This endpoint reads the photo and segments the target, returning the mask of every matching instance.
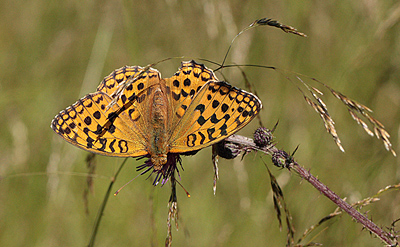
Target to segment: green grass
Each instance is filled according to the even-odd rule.
[[[46,1],[4,1],[0,2],[0,129],[0,246],[84,246],[88,243],[96,214],[111,179],[123,159],[98,157],[94,191],[89,197],[89,215],[85,214],[83,195],[87,178],[73,173],[87,173],[85,158],[87,153],[63,141],[49,128],[52,117],[87,93],[94,92],[99,82],[113,70],[126,65],[146,65],[168,57],[187,56],[184,60],[204,58],[221,63],[232,37],[256,19],[266,17],[276,19],[307,34],[308,39],[286,34],[276,29],[260,27],[246,32],[237,39],[228,58],[229,63],[270,65],[318,78],[339,91],[374,110],[374,116],[384,124],[398,153],[398,134],[400,119],[400,25],[399,4],[394,1],[196,1],[112,1],[108,2],[68,1],[50,3]],[[324,128],[323,123],[313,109],[307,105],[298,89],[284,77],[291,73],[282,75],[272,70],[245,68],[246,74],[258,92],[264,106],[260,116],[266,126],[271,128],[279,118],[279,124],[275,134],[278,147],[290,151],[301,145],[295,156],[296,160],[347,201],[353,202],[372,195],[387,185],[399,183],[399,160],[386,151],[380,141],[370,137],[353,121],[342,104],[327,93],[324,98],[346,151],[342,154]],[[246,155],[244,162],[220,160],[220,178],[215,197],[212,192],[212,178],[211,148],[206,148],[193,157],[184,158],[180,181],[191,194],[189,199],[179,187],[180,229],[173,232],[173,246],[284,246],[286,239],[286,230],[279,231],[273,204],[268,175],[259,154]],[[110,196],[97,237],[96,246],[163,246],[166,235],[167,202],[170,194],[169,185],[154,187],[142,175],[115,197]],[[281,185],[296,228],[295,239],[299,238],[304,230],[334,210],[336,206],[293,173],[273,167],[268,157],[263,157]],[[313,240],[328,246],[378,246],[383,244],[344,214],[321,227]],[[388,226],[400,216],[400,194],[389,191],[380,201],[361,209],[380,226]],[[131,158],[116,181],[115,190],[137,175],[134,168],[142,163]],[[180,65],[180,58],[157,65],[164,77],[170,77]],[[244,82],[237,69],[223,70],[232,85],[244,88]],[[254,121],[239,133],[250,137],[258,124]]]

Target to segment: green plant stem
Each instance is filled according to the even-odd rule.
[[[115,174],[110,183],[105,195],[102,203],[98,211],[93,228],[90,240],[88,246],[88,247],[92,247],[94,246],[95,240],[97,233],[106,205],[108,201],[109,196],[112,192],[112,188],[117,178],[117,177],[122,169],[128,158],[125,158],[124,160]]]

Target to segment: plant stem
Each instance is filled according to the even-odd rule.
[[[296,171],[301,177],[307,181],[319,191],[322,193],[333,202],[340,208],[347,213],[372,233],[378,237],[384,242],[390,246],[398,246],[394,236],[393,236],[379,227],[369,219],[362,214],[342,199],[314,176],[307,170],[296,162],[292,162],[287,168],[287,169]],[[263,152],[270,155],[274,153],[280,151],[274,145],[270,145],[262,148],[257,146],[252,139],[243,136],[237,135],[233,135],[225,139],[225,141],[229,141],[241,146],[245,150],[255,150]]]
[[[103,213],[107,204],[109,196],[112,192],[112,188],[122,168],[126,162],[128,158],[125,158],[119,168],[110,182],[109,186],[105,195],[102,203],[98,211],[93,228],[88,247],[93,247],[94,245],[97,234],[98,229],[100,225],[101,220],[103,215]]]
[[[321,182],[307,170],[303,167],[294,162],[290,167],[294,170],[303,178],[307,181],[344,211],[354,218],[356,221],[360,223],[371,232],[375,234],[379,238],[390,246],[397,246],[395,242],[392,240],[393,238],[391,235],[383,230],[370,220],[342,199],[335,193],[331,190],[324,184]]]

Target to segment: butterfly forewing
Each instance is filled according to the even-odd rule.
[[[109,156],[128,157],[134,157],[144,155],[148,153],[147,146],[146,123],[142,116],[144,115],[143,110],[138,105],[146,100],[146,93],[149,87],[160,82],[160,76],[158,71],[154,69],[145,70],[138,66],[126,66],[114,71],[101,82],[96,93],[87,95],[83,98],[57,115],[53,121],[51,126],[55,132],[71,143],[79,147],[89,151]],[[110,105],[113,98],[111,97],[115,91],[131,79],[131,84],[122,91],[115,104]],[[112,107],[106,111],[107,106]]]
[[[105,155],[122,157],[143,155],[147,153],[139,135],[129,125],[131,121],[126,113],[120,114],[120,116],[109,122],[109,116],[104,110],[111,100],[109,96],[101,92],[97,92],[86,96],[65,110],[61,111],[54,119],[51,126],[55,132],[71,143],[83,149],[93,152]],[[118,106],[114,106],[111,110],[117,110]]]
[[[232,86],[225,82],[219,81],[210,81],[203,86],[196,95],[180,121],[173,131],[171,138],[171,147],[170,152],[178,153],[196,150],[209,146],[233,134],[242,128],[256,116],[262,107],[261,102],[257,97],[250,93]]]
[[[169,90],[170,107],[172,111],[172,126],[176,126],[178,122],[182,118],[194,97],[201,87],[209,81],[216,81],[217,79],[212,70],[206,68],[203,64],[199,64],[194,61],[190,61],[188,62],[182,62],[181,66],[177,72],[175,73],[173,77],[165,79],[166,86]]]

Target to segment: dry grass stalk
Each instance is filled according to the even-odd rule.
[[[325,84],[321,82],[324,86],[329,89],[332,94],[343,102],[348,109],[352,117],[357,123],[363,127],[363,128],[369,135],[374,136],[374,133],[377,138],[382,140],[384,145],[387,150],[391,152],[395,157],[396,154],[392,147],[392,145],[389,139],[390,137],[389,133],[385,129],[384,125],[377,120],[369,114],[373,111],[369,108],[361,104],[334,90]],[[369,123],[373,125],[374,132],[372,132],[364,121],[362,121],[358,114],[362,115],[367,119]]]
[[[351,99],[339,92],[333,89],[324,83],[314,78],[310,78],[319,83],[325,87],[337,98],[346,106],[351,116],[364,130],[368,135],[373,136],[375,135],[378,139],[381,139],[386,149],[396,156],[396,154],[392,147],[390,140],[390,135],[385,129],[384,125],[381,123],[371,115],[372,111],[370,108]],[[311,86],[305,82],[298,76],[295,78],[308,90],[312,97],[315,101],[305,95],[303,91],[299,88],[303,95],[306,101],[320,116],[323,120],[327,132],[331,134],[334,140],[340,149],[340,150],[344,152],[341,142],[337,134],[334,124],[334,122],[330,116],[326,105],[323,101],[317,94],[324,95],[321,91],[316,88]],[[360,116],[363,116],[372,126],[373,132],[366,122],[362,120]],[[291,82],[290,78],[288,78]]]

